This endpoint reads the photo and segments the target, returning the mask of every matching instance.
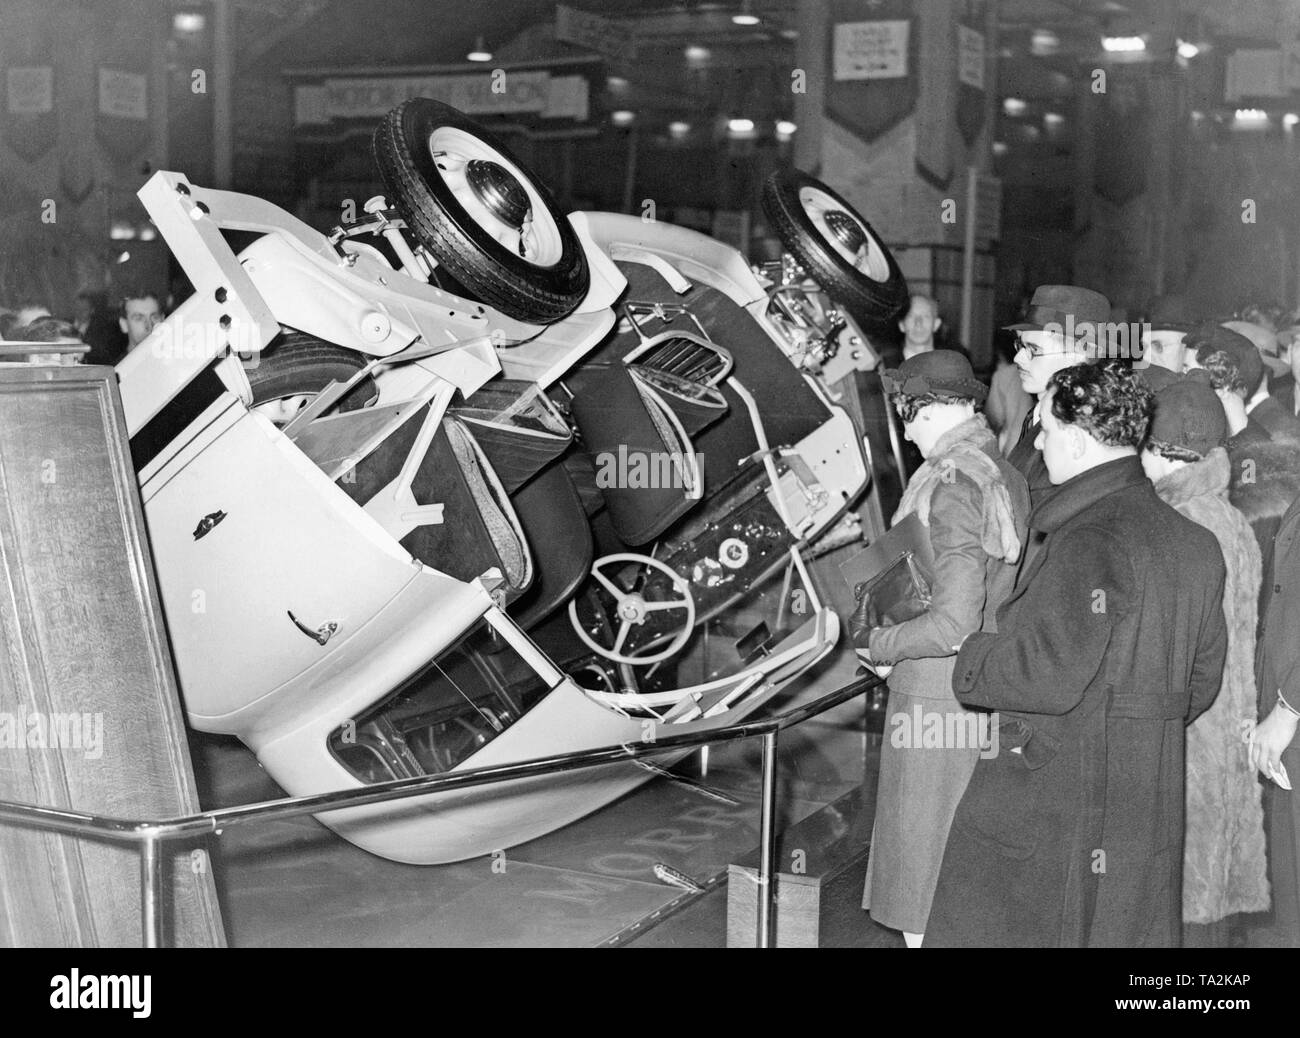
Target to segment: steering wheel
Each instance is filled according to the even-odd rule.
[[[688,582],[665,564],[648,556],[632,553],[616,553],[594,560],[590,575],[615,601],[614,613],[620,623],[612,645],[602,645],[593,638],[578,618],[576,599],[569,602],[569,617],[576,634],[586,646],[598,654],[617,663],[632,665],[643,665],[660,662],[672,656],[683,647],[693,630],[695,618],[695,605]],[[658,652],[641,655],[624,654],[623,650],[632,629],[645,623],[651,612],[682,611],[685,616],[680,628],[665,647]],[[677,597],[664,601],[647,601],[641,593],[623,590],[602,570],[616,564],[632,564],[650,571],[656,571],[668,578]]]

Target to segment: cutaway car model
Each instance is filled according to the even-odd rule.
[[[196,292],[117,366],[187,716],[197,730],[237,735],[292,795],[508,762],[729,724],[759,708],[834,646],[840,626],[810,580],[803,552],[843,515],[869,479],[859,431],[816,379],[792,365],[766,289],[736,250],[691,231],[614,214],[561,213],[548,193],[492,136],[448,106],[418,98],[389,113],[374,140],[388,199],[372,199],[363,222],[326,236],[258,198],[194,186],[178,173],[157,172],[139,194]],[[398,861],[435,864],[485,854],[537,837],[591,812],[652,776],[633,762],[321,815],[321,820],[358,846]],[[236,257],[227,235],[256,236]]]

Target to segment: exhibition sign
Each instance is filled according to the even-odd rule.
[[[826,85],[825,113],[866,142],[874,141],[913,112],[918,98],[919,34],[913,4],[908,0],[833,0],[830,13],[832,27],[829,42],[830,81]]]
[[[335,120],[376,119],[409,98],[424,97],[436,99],[473,116],[530,114],[546,118],[587,119],[589,112],[589,87],[585,75],[555,75],[546,70],[521,70],[494,69],[483,73],[404,76],[366,76],[330,78],[319,83],[297,85],[295,92],[295,120],[298,125],[328,123]]]

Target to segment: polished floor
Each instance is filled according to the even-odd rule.
[[[339,946],[572,947],[659,940],[653,931],[662,926],[681,945],[725,945],[725,883],[728,865],[756,858],[758,839],[758,746],[737,744],[712,752],[703,776],[698,756],[678,768],[733,799],[727,804],[658,778],[608,807],[564,829],[506,852],[505,859],[486,858],[445,866],[409,866],[382,860],[350,845],[310,818],[230,830],[216,842],[216,874],[232,946]],[[780,828],[820,815],[847,793],[863,791],[861,771],[876,761],[875,737],[863,738],[860,705],[786,734],[780,750]],[[207,744],[203,769],[218,780],[219,802],[247,802],[280,794],[246,750],[234,743]],[[700,896],[656,878],[655,866],[666,865],[713,891]],[[857,850],[863,853],[870,831],[869,816],[843,820],[865,834]],[[782,849],[781,862],[803,848]],[[863,800],[873,808],[874,789]]]
[[[230,943],[233,947],[319,946],[576,947],[604,945],[721,947],[727,943],[727,866],[758,861],[759,744],[752,739],[691,756],[674,770],[716,791],[714,796],[659,777],[578,823],[493,857],[443,866],[410,866],[383,860],[351,846],[310,817],[232,829],[214,842],[215,871]],[[874,802],[879,742],[879,719],[860,698],[782,734],[779,746],[778,828],[786,835],[777,862],[798,861],[809,876],[828,875],[822,914],[834,918],[823,943],[901,945],[899,935],[874,926],[858,906]],[[196,735],[192,746],[205,808],[249,803],[284,795],[247,750],[234,739]],[[851,680],[857,665],[843,645],[773,704],[777,710],[808,701]],[[820,590],[844,608],[836,552],[813,568]],[[702,890],[688,891],[656,875],[662,865],[686,877]]]

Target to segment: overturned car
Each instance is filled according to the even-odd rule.
[[[834,646],[840,626],[808,577],[806,550],[842,518],[869,481],[860,432],[818,378],[790,361],[797,322],[735,250],[695,232],[608,213],[561,213],[547,191],[489,134],[449,106],[418,98],[389,113],[375,134],[375,153],[388,195],[370,201],[364,221],[326,236],[259,198],[195,186],[179,173],[157,172],[139,194],[196,292],[117,367],[186,713],[196,730],[239,736],[282,787],[296,795],[504,763],[731,723],[760,707]],[[578,819],[652,777],[650,769],[630,763],[323,814],[320,820],[363,849],[405,863],[448,863],[521,843]]]

